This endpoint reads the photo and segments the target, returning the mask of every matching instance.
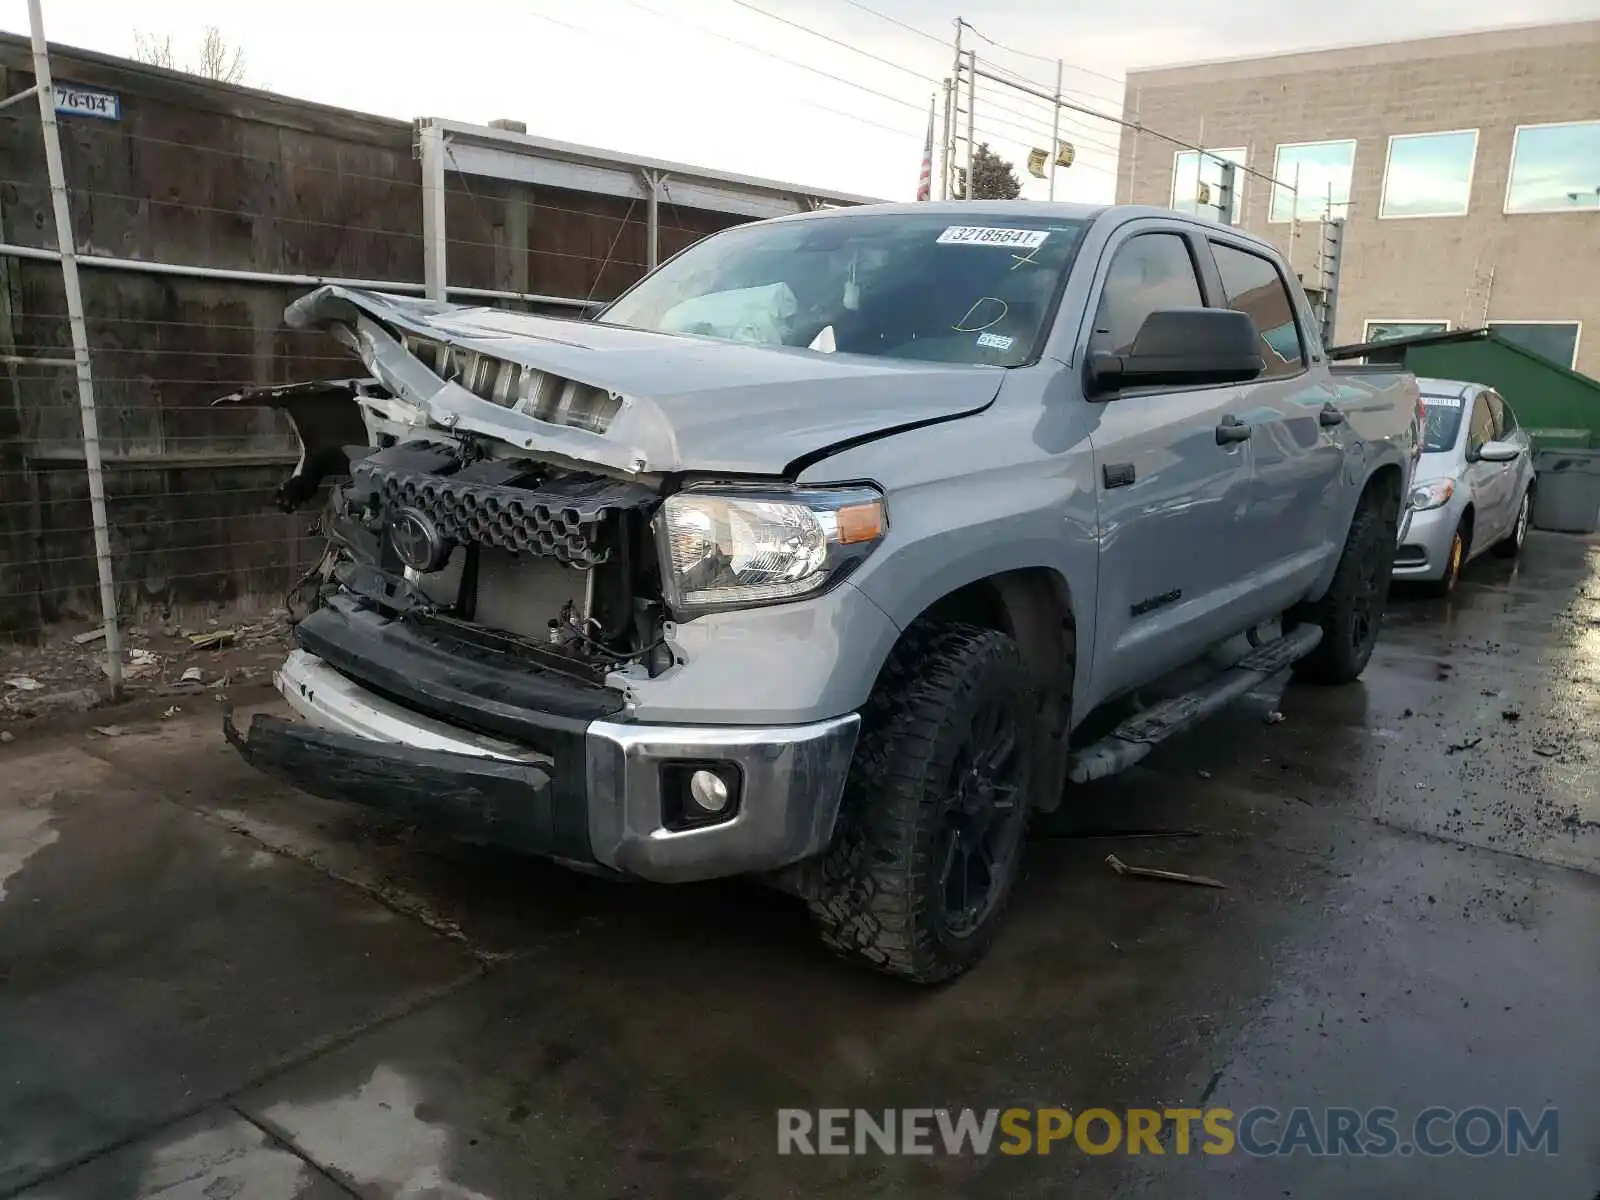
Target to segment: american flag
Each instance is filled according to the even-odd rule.
[[[917,201],[927,201],[931,199],[931,187],[933,164],[933,144],[936,101],[931,100],[926,137],[917,194]]]

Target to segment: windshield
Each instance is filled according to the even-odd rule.
[[[1463,401],[1458,397],[1438,397],[1424,394],[1422,398],[1426,420],[1423,449],[1424,454],[1449,451],[1454,448],[1461,423],[1463,412]]]
[[[852,214],[743,226],[721,232],[691,247],[642,281],[595,318],[600,322],[737,341],[938,362],[1019,366],[1034,357],[1060,284],[1071,266],[1086,222],[1056,217],[980,214],[913,214]]]

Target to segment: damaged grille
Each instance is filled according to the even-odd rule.
[[[453,345],[445,341],[406,332],[403,339],[404,348],[443,380],[457,383],[480,398],[538,420],[604,434],[624,402],[619,394],[545,371]]]
[[[530,473],[531,463],[492,461],[471,464],[450,475],[437,474],[418,464],[392,460],[393,451],[353,463],[353,480],[380,495],[385,512],[392,514],[405,506],[416,508],[431,519],[443,537],[458,543],[498,547],[515,553],[549,557],[573,566],[591,568],[608,560],[611,551],[605,534],[608,517],[654,498],[647,488],[594,476],[566,475],[547,487],[522,482]]]

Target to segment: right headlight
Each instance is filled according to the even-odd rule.
[[[655,521],[666,603],[675,615],[687,617],[710,611],[778,603],[820,593],[847,574],[879,544],[887,531],[887,517],[882,495],[872,488],[806,489],[720,487],[679,491],[665,501]]]
[[[1449,501],[1453,494],[1455,487],[1454,480],[1439,479],[1420,484],[1414,488],[1410,496],[1410,506],[1417,511],[1424,511],[1440,507]]]

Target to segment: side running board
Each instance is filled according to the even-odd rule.
[[[1072,783],[1082,783],[1116,774],[1142,759],[1155,745],[1226,706],[1272,675],[1276,674],[1312,652],[1322,639],[1322,629],[1306,623],[1277,639],[1259,647],[1200,688],[1165,701],[1124,721],[1111,734],[1071,754],[1067,776]]]

